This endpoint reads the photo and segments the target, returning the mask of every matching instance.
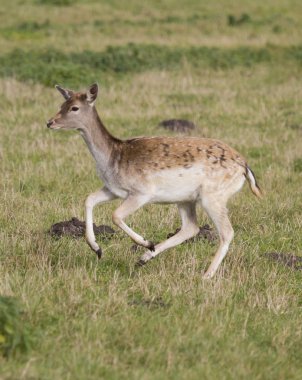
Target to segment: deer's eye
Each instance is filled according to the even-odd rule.
[[[79,107],[77,106],[73,106],[72,108],[71,106],[71,111],[78,111],[79,109]]]

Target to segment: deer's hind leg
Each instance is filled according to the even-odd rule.
[[[218,197],[217,198],[212,195],[212,196],[203,197],[202,201],[202,205],[211,219],[215,225],[218,231],[220,239],[220,244],[218,249],[208,269],[202,278],[207,279],[212,278],[215,274],[218,268],[228,251],[229,247],[234,235],[234,232],[232,226],[228,217],[228,211],[226,207],[226,201],[225,201]]]
[[[168,239],[156,245],[153,252],[147,251],[136,264],[141,265],[145,265],[148,261],[152,259],[160,253],[168,249],[178,245],[187,240],[195,236],[199,232],[199,228],[197,224],[196,211],[196,204],[192,202],[187,202],[179,204],[178,203],[178,207],[181,218],[182,224],[181,230],[176,234]]]

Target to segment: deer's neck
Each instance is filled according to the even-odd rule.
[[[111,158],[114,153],[114,150],[120,141],[111,135],[106,129],[98,115],[96,110],[94,108],[94,116],[92,122],[86,128],[81,131],[81,134],[89,149],[96,162],[97,168],[100,175],[104,176],[106,172],[110,169]]]

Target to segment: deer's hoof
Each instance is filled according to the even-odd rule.
[[[147,248],[151,251],[154,252],[155,250],[155,243],[151,242],[150,241]]]
[[[100,247],[96,252],[96,254],[99,260],[100,258],[101,260],[102,255],[102,251]]]
[[[215,273],[213,272],[207,272],[202,276],[203,280],[209,280],[213,278]]]
[[[138,268],[144,266],[147,262],[147,261],[140,259],[140,260],[136,262],[135,267]]]

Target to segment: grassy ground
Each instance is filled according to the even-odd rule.
[[[24,2],[2,0],[0,35],[0,166],[0,379],[298,379],[302,378],[301,272],[268,260],[264,253],[274,251],[301,255],[302,103],[302,13],[299,1],[187,1],[185,6],[174,0],[145,2],[132,0],[123,7],[119,1],[97,1],[39,0]],[[97,107],[110,131],[120,137],[165,134],[156,127],[161,120],[169,118],[187,118],[198,124],[197,135],[223,139],[246,156],[266,194],[264,201],[258,202],[247,187],[230,202],[230,214],[236,237],[218,275],[212,281],[202,282],[201,275],[210,262],[216,247],[208,243],[194,243],[180,246],[161,255],[141,270],[134,270],[134,264],[141,253],[130,252],[131,242],[121,231],[113,239],[103,241],[104,257],[99,263],[83,239],[52,239],[46,232],[53,223],[76,216],[83,220],[83,203],[86,196],[101,185],[95,173],[93,161],[80,136],[72,133],[54,133],[45,129],[45,120],[53,116],[62,100],[52,86],[58,82],[76,89],[85,87],[96,79],[100,82],[101,92]],[[148,239],[159,241],[179,225],[176,207],[151,205],[129,218],[129,224]],[[119,202],[96,208],[95,217],[97,223],[111,223],[111,213]],[[200,209],[199,218],[201,225],[208,221]]]

